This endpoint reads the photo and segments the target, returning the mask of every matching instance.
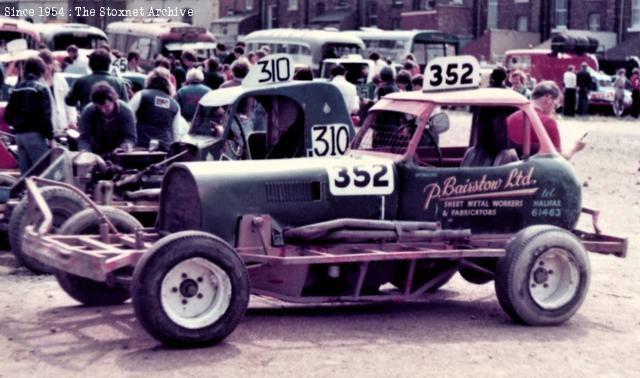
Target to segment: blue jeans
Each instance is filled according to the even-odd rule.
[[[21,174],[23,175],[49,150],[49,146],[47,139],[37,132],[28,132],[24,133],[20,133],[16,134],[16,143],[18,147],[18,160]]]

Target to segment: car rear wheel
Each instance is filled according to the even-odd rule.
[[[134,271],[131,292],[136,316],[148,333],[158,340],[167,345],[184,347],[189,346],[212,345],[222,340],[236,328],[245,312],[248,304],[250,287],[247,272],[242,260],[232,247],[216,236],[199,231],[184,231],[166,237],[157,242],[139,261]]]
[[[22,239],[26,226],[30,224],[40,225],[43,220],[42,214],[37,210],[32,214],[33,220],[28,216],[29,203],[26,195],[12,211],[9,224],[9,241],[11,246],[11,250],[20,264],[37,274],[45,274],[54,272],[51,268],[31,257],[24,254],[22,250]],[[88,206],[83,199],[71,190],[63,187],[53,186],[49,186],[40,189],[41,194],[47,203],[53,215],[53,230],[55,231],[68,219]]]
[[[125,288],[108,286],[106,283],[94,281],[89,279],[58,270],[55,274],[58,282],[65,292],[73,298],[83,304],[89,306],[97,306],[116,305],[125,302],[130,296],[129,290]],[[90,235],[99,234],[100,220],[93,209],[87,209],[76,214],[63,224],[58,233],[65,235]],[[109,220],[113,223],[117,230],[123,233],[132,233],[143,226],[134,217],[123,211],[118,209],[106,207],[102,207],[101,209]]]
[[[507,247],[507,254],[499,259],[496,267],[495,286],[497,297],[503,309],[516,321],[531,325],[555,325],[566,321],[576,312],[585,299],[590,279],[590,265],[587,253],[579,240],[571,232],[552,226],[540,225],[526,228],[518,233]]]

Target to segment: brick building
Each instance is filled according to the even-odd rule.
[[[207,27],[224,42],[233,43],[238,37],[259,29],[270,28],[315,28],[332,27],[342,30],[357,29],[364,26],[385,29],[434,29],[457,35],[464,47],[463,51],[490,57],[498,57],[505,48],[537,46],[550,38],[554,33],[567,32],[579,35],[595,36],[600,42],[600,52],[609,58],[624,59],[626,55],[640,55],[640,0],[45,0],[48,6],[65,6],[69,9],[77,5],[106,6],[125,9],[137,6],[169,6],[196,10],[193,19],[182,19],[197,25]],[[56,20],[83,22],[97,26],[103,26],[119,17],[60,17]],[[0,4],[21,9],[36,7],[43,4],[44,0],[0,0]],[[50,21],[54,18],[35,17],[36,22]]]
[[[607,49],[631,43],[631,50],[637,45],[635,41],[640,39],[640,0],[380,0],[220,0],[220,15],[228,17],[251,14],[258,18],[253,28],[288,27],[294,28],[309,27],[314,28],[333,27],[343,30],[374,26],[383,29],[434,29],[457,35],[463,45],[480,38],[488,39],[485,35],[495,30],[501,30],[499,39],[524,47],[541,43],[555,33],[566,31],[588,32],[600,39]],[[252,30],[244,30],[243,35]]]

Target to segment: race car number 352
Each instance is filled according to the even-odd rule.
[[[337,196],[379,195],[388,195],[392,193],[394,189],[394,173],[392,164],[388,162],[379,162],[374,163],[368,162],[360,164],[356,163],[351,164],[335,165],[327,169],[331,194]]]

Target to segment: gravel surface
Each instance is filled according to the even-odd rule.
[[[559,327],[527,327],[514,324],[501,310],[494,293],[493,284],[473,286],[457,276],[446,286],[420,303],[325,306],[292,305],[253,296],[247,316],[233,334],[217,347],[191,350],[167,350],[146,334],[137,323],[130,305],[98,308],[81,307],[61,291],[53,277],[32,275],[18,266],[10,252],[0,252],[0,352],[0,377],[45,376],[137,377],[164,376],[195,377],[258,376],[457,376],[591,376],[622,377],[635,376],[640,370],[640,283],[636,268],[640,267],[638,231],[640,227],[640,121],[594,117],[587,119],[560,121],[564,144],[568,146],[588,129],[593,130],[587,138],[588,147],[571,161],[583,185],[583,205],[601,210],[601,225],[605,233],[629,238],[629,253],[626,259],[591,254],[592,279],[585,303],[570,321]]]

